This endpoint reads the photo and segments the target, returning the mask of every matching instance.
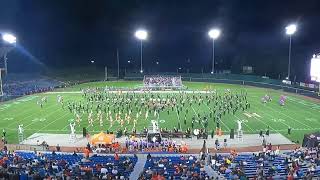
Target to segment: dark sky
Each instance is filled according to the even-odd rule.
[[[178,67],[187,68],[187,66],[192,67],[192,71],[199,71],[203,66],[208,72],[212,56],[212,43],[207,34],[208,30],[212,27],[220,27],[223,35],[215,42],[215,56],[218,63],[217,69],[230,69],[234,72],[239,72],[241,65],[250,65],[254,67],[257,74],[269,74],[274,76],[287,73],[288,49],[289,38],[285,34],[285,26],[293,22],[297,23],[298,29],[292,40],[292,74],[305,78],[308,73],[308,64],[313,53],[320,53],[320,0],[194,0],[190,1],[178,0],[161,0],[157,1],[149,0],[76,0],[0,0],[0,29],[9,30],[17,35],[20,47],[21,46],[35,58],[31,58],[17,48],[8,56],[11,60],[11,66],[22,67],[25,62],[41,61],[48,67],[70,67],[76,65],[88,65],[90,60],[94,59],[98,65],[116,66],[116,49],[119,48],[121,64],[123,68],[128,59],[132,59],[134,63],[138,65],[139,57],[139,43],[134,36],[134,31],[138,28],[143,27],[149,31],[149,38],[144,44],[144,60],[146,68],[155,67],[155,61],[159,61],[161,66],[158,70],[167,71],[174,71]],[[186,64],[189,57],[190,65]]]

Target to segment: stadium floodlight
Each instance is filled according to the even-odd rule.
[[[148,32],[146,30],[140,29],[141,30],[137,30],[135,33],[135,37],[140,40],[140,62],[141,60],[140,65],[140,73],[143,73],[143,48],[142,41],[147,39],[148,36]]]
[[[287,76],[288,80],[290,80],[291,60],[291,41],[292,41],[291,39],[292,35],[296,32],[297,28],[297,25],[295,24],[291,24],[289,25],[285,28],[286,30],[286,34],[289,35],[289,45],[288,60],[288,72]]]
[[[148,36],[148,34],[146,30],[140,29],[142,30],[137,30],[135,33],[136,38],[138,38],[140,40],[146,40]]]
[[[93,60],[89,61],[93,64],[95,61]]]
[[[286,34],[289,35],[293,35],[296,31],[297,27],[296,24],[292,24],[288,25],[285,29],[286,29]]]
[[[130,65],[131,61],[130,60],[127,61]]]
[[[17,40],[16,36],[10,33],[2,33],[2,40],[6,43],[13,45],[15,45],[17,41]],[[8,73],[7,62],[8,61],[7,56],[8,51],[7,50],[4,54],[3,59],[4,59],[4,63],[5,75]]]
[[[214,56],[215,58],[214,51],[214,43],[215,39],[216,39],[220,36],[221,32],[219,29],[212,29],[210,30],[209,30],[208,34],[209,36],[212,40],[213,44],[212,49],[212,67],[211,74],[214,74],[214,66],[215,60]]]
[[[159,65],[159,62],[157,61],[156,60],[156,64]]]
[[[221,33],[219,29],[211,29],[208,33],[209,37],[213,39],[217,39],[220,35],[220,33]]]
[[[13,34],[7,33],[6,33],[2,35],[2,39],[6,42],[12,44],[16,43],[16,38]]]

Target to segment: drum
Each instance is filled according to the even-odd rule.
[[[194,129],[193,134],[196,136],[198,136],[200,132],[200,130],[198,129]]]

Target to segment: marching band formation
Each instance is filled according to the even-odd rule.
[[[171,128],[167,126],[161,128],[161,131],[170,131],[177,132],[182,130],[182,124],[191,124],[192,131],[198,127],[197,134],[207,133],[209,125],[212,127],[220,128],[220,124],[224,115],[229,114],[234,114],[239,110],[244,111],[251,107],[247,99],[247,93],[243,91],[238,92],[227,89],[223,92],[219,94],[216,90],[202,92],[192,91],[188,92],[184,91],[165,93],[157,93],[150,91],[125,91],[127,92],[120,91],[114,92],[103,90],[98,88],[82,89],[82,100],[69,100],[65,103],[62,95],[57,95],[57,102],[61,104],[62,108],[67,110],[74,115],[75,122],[78,126],[87,124],[82,122],[85,119],[87,119],[89,127],[99,126],[111,130],[119,130],[124,132],[128,132],[130,127],[132,132],[136,132],[137,129],[146,131],[148,126],[152,120],[164,119],[172,122],[176,122],[177,126],[172,126],[173,123],[166,125],[171,125]],[[191,129],[187,127],[186,132],[190,133]],[[205,106],[206,110],[202,110]],[[201,108],[201,112],[197,109]]]

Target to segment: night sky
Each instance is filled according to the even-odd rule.
[[[190,68],[192,72],[200,72],[203,66],[206,72],[210,72],[212,53],[212,43],[207,34],[208,30],[213,27],[219,27],[222,32],[221,37],[215,41],[215,54],[218,70],[230,69],[235,73],[239,73],[243,65],[253,66],[256,74],[261,75],[266,74],[272,77],[278,77],[278,74],[286,74],[287,70],[289,37],[285,35],[285,26],[291,23],[296,23],[299,28],[292,38],[292,74],[303,80],[308,79],[310,57],[315,53],[320,53],[320,0],[312,0],[195,0],[191,1],[179,0],[161,0],[157,1],[149,0],[73,0],[0,0],[0,29],[13,32],[18,37],[19,47],[9,54],[9,67],[14,71],[38,61],[49,67],[67,67],[88,65],[93,59],[99,67],[105,66],[116,67],[116,49],[119,48],[121,67],[127,66],[127,61],[131,60],[135,65],[139,66],[139,42],[134,36],[135,29],[144,28],[149,31],[149,38],[144,44],[144,57],[145,69],[151,69],[159,71],[175,71],[177,67]],[[156,61],[160,62],[159,68],[154,65]]]

